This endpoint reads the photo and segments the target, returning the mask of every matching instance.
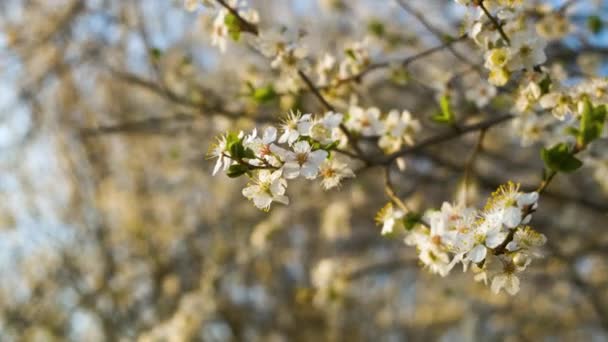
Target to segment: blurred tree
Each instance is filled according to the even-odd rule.
[[[250,0],[248,6],[227,1],[5,0],[0,3],[0,95],[2,166],[0,181],[0,341],[113,341],[470,340],[608,340],[607,220],[608,164],[606,129],[594,132],[607,92],[605,22],[608,10],[604,1],[432,1]],[[548,238],[542,254],[521,276],[521,290],[518,295],[498,294],[455,269],[445,279],[431,275],[420,263],[416,249],[402,244],[405,228],[383,237],[372,219],[387,201],[405,216],[391,222],[423,226],[425,209],[441,207],[444,201],[481,207],[490,193],[509,180],[520,182],[522,190],[543,192],[530,225]],[[357,176],[344,178],[340,188],[325,192],[319,181],[289,180],[290,205],[273,204],[269,214],[259,211],[240,194],[247,180],[210,175],[214,166],[204,158],[218,135],[279,125],[290,110],[322,116],[329,110],[345,114],[337,133],[343,142],[314,148],[344,159]],[[572,165],[572,157],[585,163],[576,173],[558,173]],[[391,117],[403,131],[387,135]],[[533,29],[516,35],[523,20]],[[487,253],[506,254],[506,244]],[[550,148],[565,142],[575,150]],[[562,133],[567,126],[575,137]]]

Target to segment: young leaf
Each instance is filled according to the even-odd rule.
[[[438,123],[447,124],[451,124],[455,121],[455,116],[451,108],[450,99],[450,95],[443,95],[440,99],[439,105],[441,111],[435,114],[432,118],[432,120]]]
[[[381,21],[373,19],[375,20],[371,20],[368,24],[368,31],[373,35],[377,37],[382,37],[385,33],[385,27],[384,25]]]
[[[415,212],[408,212],[403,219],[404,227],[407,231],[408,231],[412,230],[415,226],[416,224],[420,223],[422,218],[422,214]]]
[[[587,18],[587,25],[589,29],[593,34],[597,34],[601,31],[603,27],[603,23],[601,18],[597,15],[593,15]]]
[[[228,29],[228,32],[230,36],[234,41],[238,41],[240,37],[241,29],[240,24],[238,19],[235,15],[231,14],[227,14],[224,20],[225,25]]]
[[[594,107],[588,99],[583,100],[578,140],[577,142],[581,146],[586,146],[594,140],[600,137],[603,130],[604,124],[606,117],[606,106],[604,105]]]
[[[271,101],[276,98],[276,93],[272,85],[266,85],[268,86],[261,87],[254,90],[252,94],[253,99],[258,103],[265,103]]]
[[[579,168],[584,164],[572,154],[567,144],[561,143],[554,146],[549,149],[541,149],[541,157],[547,167],[548,168],[554,171],[569,173],[573,172]]]
[[[250,168],[246,165],[240,164],[234,164],[236,165],[231,165],[227,171],[227,175],[231,178],[235,178],[240,176],[248,172]]]

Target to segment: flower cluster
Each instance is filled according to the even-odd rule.
[[[479,9],[479,17],[468,26],[469,35],[485,53],[485,67],[490,71],[488,80],[492,85],[503,86],[508,82],[513,72],[524,70],[531,70],[547,61],[544,50],[548,42],[537,33],[537,27],[530,21],[522,5],[522,1],[469,1],[457,0],[457,2],[465,5],[486,6]]]
[[[516,274],[526,269],[533,259],[540,256],[538,249],[546,242],[545,236],[526,225],[530,222],[531,215],[537,208],[538,192],[525,193],[519,192],[519,186],[509,183],[500,187],[489,199],[484,209],[479,211],[459,205],[444,203],[440,210],[427,212],[417,225],[407,232],[405,243],[416,247],[420,262],[432,272],[445,277],[457,263],[462,263],[465,272],[471,264],[477,280],[490,281],[492,290],[497,293],[503,288],[512,295],[519,291],[519,280]],[[391,205],[382,209],[378,217],[383,226],[383,233],[390,232],[398,225],[402,225],[405,216],[402,211],[393,209]]]
[[[517,93],[514,109],[518,116],[514,123],[519,133],[522,137],[522,144],[528,145],[534,142],[541,141],[550,144],[555,142],[556,138],[562,136],[564,131],[569,131],[576,135],[588,127],[588,123],[582,123],[586,119],[584,115],[587,101],[593,108],[603,108],[608,102],[608,79],[602,78],[594,78],[583,81],[573,86],[562,86],[558,77],[554,77],[552,73],[530,73],[520,87]],[[551,117],[543,117],[538,114],[543,111],[549,111],[559,122]],[[597,117],[598,123],[603,122],[604,116]],[[602,135],[601,128],[599,134]]]
[[[412,145],[414,141],[414,136],[421,128],[419,121],[413,117],[409,111],[405,110],[401,112],[397,110],[391,110],[386,115],[382,115],[381,111],[375,107],[363,108],[356,105],[351,105],[348,111],[349,115],[344,125],[351,131],[364,137],[379,137],[378,142],[378,146],[386,153],[392,153],[398,150],[405,144]]]
[[[301,177],[311,180],[321,177],[323,188],[327,190],[338,186],[343,178],[354,177],[354,173],[346,163],[332,153],[340,143],[341,137],[339,126],[343,119],[343,114],[328,112],[321,117],[316,118],[311,115],[290,112],[280,127],[281,135],[276,127],[268,126],[260,137],[256,129],[251,133],[228,134],[220,137],[209,153],[212,158],[218,158],[213,173],[223,170],[231,177],[237,177],[246,174],[253,180],[243,191],[243,195],[252,201],[256,207],[267,211],[273,202],[288,204],[289,200],[286,195],[287,181]]]
[[[213,2],[209,0],[184,0],[184,7],[189,11],[196,11],[201,5],[214,10],[215,18],[213,21],[211,31],[211,44],[218,47],[221,52],[225,52],[229,39],[238,40],[242,29],[240,26],[241,24],[238,19],[225,8],[222,7],[217,9]],[[240,17],[250,23],[255,24],[259,22],[259,15],[257,11],[247,7],[246,1],[232,0],[227,0],[226,3],[238,13]]]

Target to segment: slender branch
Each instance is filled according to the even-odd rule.
[[[403,213],[408,213],[413,212],[407,205],[406,203],[402,201],[396,193],[395,189],[390,177],[390,170],[392,166],[388,165],[384,167],[385,173],[384,178],[385,182],[384,184],[385,192],[392,202],[393,202],[405,212]],[[431,227],[425,220],[421,218],[418,223],[419,223],[427,227]]]
[[[387,61],[371,64],[357,74],[347,77],[339,79],[328,85],[316,87],[321,90],[331,89],[350,82],[360,82],[364,76],[375,70],[388,68],[393,65],[398,64],[403,67],[406,67],[410,64],[444,49],[450,47],[456,43],[464,41],[468,36],[465,34],[453,39],[449,40],[440,45],[435,46],[410,56],[400,59],[392,61]]]
[[[328,111],[336,112],[335,107],[328,102],[315,86],[309,77],[305,73],[298,69],[298,76],[302,79],[309,89],[315,96],[323,105]],[[369,164],[358,144],[357,140],[342,122],[339,127],[348,139],[349,143],[353,148],[357,154],[359,159],[363,161],[367,164]]]
[[[470,176],[473,171],[473,165],[476,158],[483,148],[483,142],[486,135],[487,129],[485,128],[480,131],[478,139],[476,144],[474,148],[466,162],[464,167],[463,182],[464,192],[463,190],[464,198],[464,203],[466,207],[468,200],[468,188],[470,181]]]
[[[576,0],[568,0],[557,9],[557,13],[562,14],[566,12],[568,8],[575,4],[578,1]]]
[[[220,104],[207,104],[194,101],[175,93],[169,89],[159,84],[131,73],[111,68],[113,67],[108,67],[110,73],[114,76],[128,83],[148,90],[165,99],[174,104],[184,106],[195,110],[201,113],[209,112],[209,115],[216,115],[234,119],[246,117],[239,112],[227,112]],[[257,122],[273,122],[277,120],[269,115],[265,115],[258,117],[249,117]]]
[[[309,89],[314,95],[323,105],[327,110],[332,111],[336,111],[334,106],[329,103],[323,96],[315,86],[312,81],[305,73],[300,70],[296,71],[301,79],[302,79]]]
[[[443,32],[428,21],[421,12],[420,12],[403,0],[396,0],[397,4],[407,12],[414,17],[430,32],[441,42],[452,41],[451,36]],[[451,45],[446,45],[446,48],[457,58],[466,64],[472,66],[476,71],[481,72],[479,66],[471,61],[466,57],[460,53]]]
[[[454,139],[468,133],[489,128],[514,118],[514,115],[510,114],[506,114],[488,120],[466,126],[462,126],[457,130],[451,130],[445,133],[428,138],[413,146],[404,148],[398,151],[384,157],[379,163],[385,165],[389,164],[396,159],[402,156],[416,152],[430,146]]]
[[[257,26],[251,23],[245,19],[240,15],[236,9],[227,4],[225,0],[215,0],[222,6],[227,10],[238,20],[241,30],[245,31],[257,36],[259,33]]]
[[[406,213],[411,212],[411,210],[397,195],[393,185],[390,178],[390,166],[386,166],[385,168],[384,183],[385,192],[390,199]]]
[[[484,13],[490,20],[498,31],[501,36],[505,41],[509,46],[510,44],[510,40],[509,38],[504,31],[501,24],[498,21],[489,11],[486,7],[483,2],[483,0],[479,0],[481,1],[477,1],[478,6],[481,8]]]

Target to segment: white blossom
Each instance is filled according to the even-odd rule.
[[[371,107],[367,109],[357,106],[351,106],[349,109],[349,113],[350,117],[346,123],[346,127],[356,132],[360,132],[363,136],[377,136],[383,131],[383,127],[379,117],[381,113],[379,109],[374,107]]]
[[[281,171],[279,170],[272,172],[268,170],[260,170],[257,175],[257,179],[255,179],[254,183],[249,184],[242,192],[245,197],[253,201],[255,206],[263,210],[269,210],[272,202],[276,202],[284,204],[289,204],[289,199],[285,194],[287,183],[282,177]]]
[[[298,112],[292,112],[289,112],[286,118],[281,126],[283,132],[278,141],[280,143],[285,143],[292,144],[301,136],[308,136],[313,123],[311,114],[305,114],[303,115]]]
[[[335,158],[326,159],[320,167],[319,173],[322,178],[322,182],[321,183],[324,189],[327,190],[339,186],[341,182],[344,178],[354,178],[355,174],[346,163],[342,162]]]
[[[274,150],[281,158],[285,162],[283,166],[283,171],[286,179],[294,179],[301,175],[308,179],[313,179],[317,177],[321,165],[328,155],[327,151],[321,149],[313,151],[310,145],[307,141],[298,141],[293,146],[293,151],[274,149]]]

